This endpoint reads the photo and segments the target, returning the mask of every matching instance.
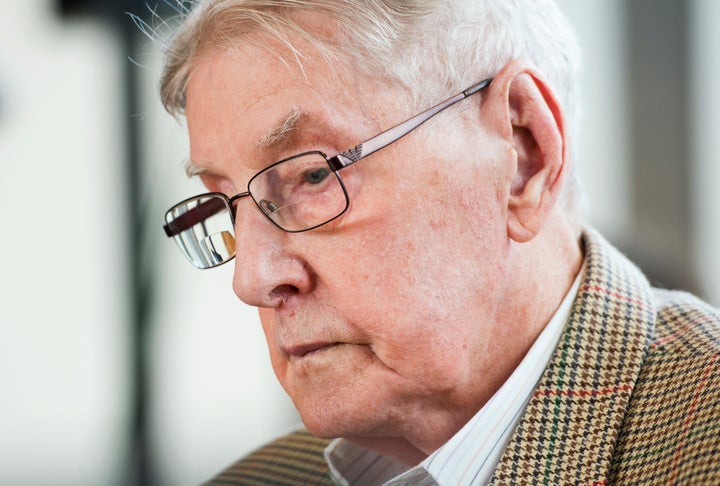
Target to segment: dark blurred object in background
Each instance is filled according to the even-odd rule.
[[[140,84],[137,67],[131,61],[140,50],[142,42],[147,41],[128,14],[142,15],[150,9],[162,16],[170,5],[165,2],[154,5],[142,0],[58,0],[56,6],[58,14],[66,20],[81,16],[109,24],[119,38],[124,55],[122,96],[124,109],[122,122],[126,148],[124,168],[125,174],[127,227],[129,272],[127,281],[129,301],[131,355],[128,360],[128,373],[131,379],[128,401],[128,431],[125,476],[119,482],[133,486],[146,486],[158,484],[152,456],[148,416],[151,396],[148,391],[149,374],[148,363],[148,334],[151,323],[149,317],[153,294],[152,273],[142,267],[143,253],[148,246],[144,243],[147,232],[144,182],[141,175],[144,162],[140,145],[140,128],[136,114],[142,111],[139,100]]]

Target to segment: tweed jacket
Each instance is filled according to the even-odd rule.
[[[590,228],[584,232],[586,271],[563,335],[495,471],[491,484],[557,485],[662,484],[720,485],[720,312],[688,294],[653,289],[639,270]],[[332,484],[322,452],[329,441],[313,437],[305,431],[298,431],[256,451],[218,475],[208,484]]]

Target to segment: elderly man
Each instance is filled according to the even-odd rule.
[[[211,0],[198,2],[170,42],[162,84],[162,98],[169,112],[186,115],[191,147],[190,175],[199,176],[209,192],[183,201],[167,212],[165,229],[193,264],[206,269],[235,259],[234,290],[241,300],[259,309],[275,373],[299,411],[306,429],[282,438],[243,459],[215,479],[222,484],[495,484],[720,483],[720,315],[690,295],[652,289],[640,271],[581,221],[580,194],[571,165],[578,110],[576,96],[577,47],[569,28],[552,0]]]

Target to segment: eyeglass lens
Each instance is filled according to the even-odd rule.
[[[332,170],[323,154],[319,152],[309,152],[291,158],[273,165],[262,171],[252,178],[248,187],[251,196],[261,210],[273,223],[288,232],[301,232],[324,224],[342,214],[348,206],[347,195],[338,175]],[[234,222],[234,205],[223,194],[209,193],[189,199],[172,208],[166,215],[166,230],[176,241],[181,250],[194,266],[203,269],[215,267],[232,259],[235,255]]]
[[[166,217],[167,226],[179,229],[174,235],[174,239],[183,253],[196,268],[205,269],[222,264],[232,259],[235,254],[235,242],[230,203],[222,194],[206,194],[184,201],[167,212]]]
[[[250,181],[249,190],[253,198],[264,214],[278,226],[286,231],[293,232],[304,231],[325,223],[341,214],[347,208],[347,200],[344,189],[336,173],[332,171],[323,155],[315,152],[300,155],[274,165],[261,172]]]

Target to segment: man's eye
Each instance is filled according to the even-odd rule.
[[[329,175],[330,171],[328,168],[319,168],[314,170],[305,172],[303,176],[305,181],[311,184],[318,184],[322,182]]]

